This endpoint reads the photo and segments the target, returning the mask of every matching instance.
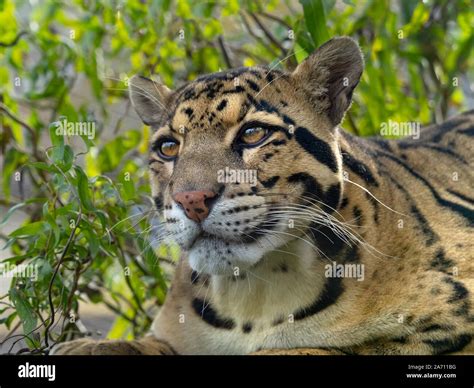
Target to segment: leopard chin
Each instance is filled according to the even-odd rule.
[[[222,239],[216,236],[205,233],[197,237],[187,252],[189,263],[192,269],[198,273],[203,273],[211,275],[237,276],[259,263],[263,257],[274,250],[291,241],[293,238],[289,237],[285,238],[264,234],[251,240],[247,239],[240,241]]]

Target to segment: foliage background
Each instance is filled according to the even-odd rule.
[[[366,69],[355,96],[355,101],[342,126],[362,136],[378,134],[381,123],[389,121],[440,122],[450,114],[473,107],[473,69],[474,17],[469,0],[388,1],[384,0],[348,1],[322,0],[280,1],[200,1],[78,0],[68,1],[0,0],[0,143],[2,168],[0,200],[0,224],[7,225],[10,215],[19,210],[28,214],[22,226],[8,235],[0,235],[11,256],[5,262],[33,266],[39,269],[38,278],[13,277],[9,293],[0,296],[0,323],[9,329],[8,338],[1,339],[2,352],[8,352],[16,341],[25,340],[20,352],[44,353],[56,342],[82,335],[87,331],[80,323],[79,301],[104,304],[118,316],[108,338],[132,338],[146,332],[156,307],[163,303],[170,280],[163,264],[176,259],[177,250],[161,247],[155,239],[147,182],[146,158],[149,130],[140,124],[127,101],[127,80],[134,74],[159,75],[169,87],[175,87],[202,74],[232,67],[260,64],[291,70],[319,45],[334,35],[348,35],[358,40],[365,55]],[[55,134],[56,122],[64,119],[73,122],[95,121],[97,133],[94,139],[61,137]]]

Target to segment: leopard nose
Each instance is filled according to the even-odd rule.
[[[210,209],[212,205],[215,201],[217,199],[217,195],[213,191],[206,190],[202,191],[188,191],[176,193],[172,196],[175,202],[181,206],[185,212],[186,216],[190,219],[196,222],[200,223],[209,215]]]

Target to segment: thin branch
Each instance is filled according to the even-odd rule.
[[[126,106],[124,112],[119,118],[116,123],[115,127],[113,131],[114,134],[117,134],[120,129],[122,123],[125,117],[128,116],[131,105],[131,101],[132,100],[128,99],[127,100]]]
[[[28,32],[26,31],[20,31],[15,38],[9,43],[0,42],[0,47],[11,47],[17,44],[21,37],[28,34]]]
[[[21,325],[21,320],[19,320],[15,325],[6,335],[2,340],[0,343],[0,347],[1,346],[9,339],[10,339],[13,335],[18,329]]]
[[[259,12],[258,14],[261,16],[276,22],[282,25],[288,29],[288,30],[292,30],[293,28],[287,22],[280,18],[271,14],[264,12]]]
[[[68,239],[60,258],[57,264],[54,272],[50,280],[48,291],[48,300],[51,313],[50,320],[48,324],[45,328],[45,344],[47,349],[49,347],[49,343],[48,337],[50,328],[54,324],[55,320],[55,311],[53,302],[52,297],[52,289],[54,281],[59,271],[60,267],[63,262],[66,255],[69,247],[74,239],[76,230],[80,222],[82,215],[82,211],[83,210],[79,209],[78,217]]]
[[[274,46],[278,47],[281,52],[285,55],[287,51],[281,44],[266,27],[258,18],[255,14],[251,13],[250,14],[250,15],[255,22],[263,32],[267,38]]]
[[[361,135],[359,130],[350,112],[347,112],[346,116],[353,130],[355,135],[359,136]]]
[[[218,44],[223,56],[225,62],[227,67],[229,68],[233,68],[233,66],[229,56],[229,54],[225,46],[224,40],[221,34],[218,38]]]
[[[252,58],[256,60],[262,64],[264,64],[268,62],[268,58],[266,58],[257,54],[253,53],[246,49],[245,48],[228,45],[233,52],[241,54]]]
[[[248,33],[264,47],[275,57],[279,56],[278,55],[262,38],[255,33],[251,27],[244,13],[241,12],[240,15],[243,23]]]
[[[147,313],[144,309],[142,305],[139,297],[129,278],[129,276],[124,273],[124,275],[125,281],[128,287],[137,306],[136,306],[139,311],[144,314],[145,318],[148,322],[151,322],[151,318],[149,317]],[[119,241],[116,240],[118,251],[120,252],[119,257],[119,261],[123,268],[127,266],[125,255],[125,253],[122,248]]]
[[[116,314],[120,316],[124,319],[129,322],[134,326],[138,325],[137,324],[136,320],[133,318],[128,317],[127,315],[118,308],[114,306],[110,303],[109,302],[104,300],[104,301],[101,302],[108,308]]]
[[[33,152],[35,156],[38,160],[43,160],[43,159],[39,153],[37,148],[38,136],[36,132],[31,126],[14,115],[6,106],[6,105],[0,102],[0,111],[4,112],[9,118],[27,130],[30,134],[32,138],[32,142]]]

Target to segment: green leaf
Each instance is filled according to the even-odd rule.
[[[118,167],[127,153],[135,148],[140,144],[141,136],[142,136],[140,132],[135,130],[129,130],[108,143],[101,149],[95,162],[99,164],[101,171],[108,172],[113,170]]]
[[[159,259],[152,248],[149,243],[145,241],[142,237],[137,237],[136,242],[137,246],[149,268],[158,282],[159,285],[162,290],[166,290],[167,286],[161,269],[157,264],[159,263]]]
[[[17,204],[10,208],[0,223],[0,227],[6,224],[6,223],[12,214],[17,210],[27,205],[23,202],[18,204]]]
[[[299,1],[303,8],[306,25],[316,47],[318,47],[329,39],[330,35],[327,28],[325,12],[324,7],[322,0],[301,0]]]
[[[77,178],[77,186],[78,194],[82,204],[86,210],[93,211],[95,209],[91,199],[90,191],[89,186],[89,182],[87,177],[83,170],[79,166],[75,166],[74,168],[76,172]]]
[[[11,325],[13,321],[17,316],[18,315],[17,312],[14,312],[5,318],[1,318],[0,320],[0,324],[4,324],[9,331],[11,327]]]
[[[308,52],[302,47],[297,43],[296,42],[294,49],[295,57],[297,61],[297,63],[299,63],[303,62],[306,57],[308,56]]]
[[[46,222],[42,221],[37,221],[39,222],[34,222],[26,225],[17,229],[11,233],[10,233],[9,237],[16,237],[23,238],[37,235],[41,233],[44,233],[49,230],[49,226]]]
[[[32,203],[40,202],[44,202],[48,200],[45,198],[33,198],[17,204],[13,206],[9,209],[0,223],[0,227],[4,226],[13,213],[17,210]]]
[[[115,321],[108,333],[107,336],[108,339],[133,339],[133,336],[131,336],[132,330],[133,329],[131,323],[127,320],[120,316],[118,316]],[[128,314],[130,316],[132,312]]]
[[[50,124],[49,129],[50,137],[53,149],[51,157],[55,163],[62,162],[64,157],[64,134],[60,133],[62,128],[60,123],[64,121],[60,121],[56,122]]]
[[[72,149],[69,145],[65,145],[64,148],[63,159],[59,162],[59,166],[63,172],[67,172],[72,167],[74,159],[74,153]]]
[[[23,292],[16,289],[12,288],[9,292],[10,299],[15,308],[22,323],[23,329],[23,333],[27,335],[32,333],[37,326],[37,317],[33,309],[26,296]]]
[[[53,172],[57,172],[57,170],[55,167],[48,164],[44,162],[30,162],[26,164],[26,165],[30,167],[34,167],[34,168],[53,173]]]

